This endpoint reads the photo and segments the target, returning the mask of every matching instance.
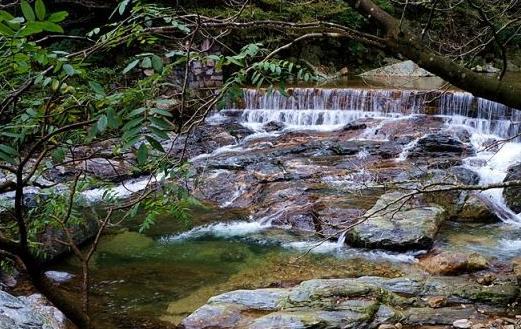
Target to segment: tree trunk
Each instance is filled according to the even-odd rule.
[[[474,95],[504,104],[513,108],[521,109],[521,84],[518,85],[500,80],[495,77],[488,77],[470,70],[452,61],[448,58],[435,52],[424,45],[419,37],[412,33],[405,30],[398,20],[383,10],[370,0],[345,0],[351,7],[357,10],[365,17],[374,21],[385,29],[386,33],[386,48],[397,55],[401,55],[413,61],[421,67],[438,76],[459,88],[470,92]]]

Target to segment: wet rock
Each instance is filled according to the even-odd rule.
[[[275,121],[271,121],[266,123],[261,127],[267,132],[271,132],[283,130],[285,128],[285,124],[281,122]]]
[[[459,140],[453,137],[450,134],[438,133],[436,134],[430,134],[420,139],[414,148],[410,151],[409,156],[410,158],[425,157],[431,157],[435,158],[444,157],[460,156],[464,154],[470,154],[471,150],[469,147]]]
[[[452,219],[456,221],[465,222],[497,222],[501,220],[496,215],[492,210],[490,204],[489,206],[490,201],[480,195],[476,193],[464,193],[465,200],[461,209]]]
[[[517,213],[521,212],[521,187],[506,187],[503,192],[503,195],[507,204],[510,208],[512,210]],[[515,181],[516,180],[521,180],[521,163],[519,163],[509,167],[507,174],[503,182]]]
[[[71,274],[71,273],[55,271],[46,271],[45,274],[46,277],[57,283],[63,283],[68,281],[72,279],[76,275]]]
[[[407,198],[403,199],[405,194],[398,192],[393,192],[384,195],[378,200],[374,207],[367,211],[365,215],[371,217],[361,224],[354,227],[348,234],[348,241],[351,245],[373,248],[379,248],[391,250],[426,249],[430,248],[441,223],[445,220],[446,214],[444,209],[436,205],[418,204],[414,200],[407,202]]]
[[[60,311],[53,307],[48,305],[41,295],[36,294],[26,297],[15,297],[3,291],[0,291],[0,328],[6,328],[57,329],[66,329],[66,320],[64,316]]]
[[[361,329],[379,328],[402,328],[398,321],[414,327],[428,325],[452,325],[454,321],[462,319],[481,319],[485,317],[469,304],[475,301],[494,305],[499,299],[477,297],[477,292],[490,297],[495,292],[509,297],[504,301],[511,301],[517,295],[515,284],[500,285],[494,289],[480,286],[464,278],[456,277],[423,279],[401,278],[388,279],[379,277],[362,277],[354,279],[322,279],[305,281],[292,288],[263,289],[234,291],[211,298],[207,304],[197,310],[182,322],[181,327],[188,328],[353,328]],[[435,308],[425,307],[422,299],[437,298],[443,301],[451,301],[447,305],[437,304]]]
[[[477,253],[468,254],[455,252],[442,252],[442,253],[425,257],[420,261],[420,265],[426,270],[432,274],[450,275],[473,272],[488,268],[488,263],[486,259]]]
[[[104,158],[95,158],[84,161],[81,166],[84,172],[100,179],[115,181],[120,181],[124,179],[129,177],[132,173],[131,166],[126,162],[122,160],[116,160]]]
[[[357,130],[366,129],[367,127],[368,126],[364,123],[348,123],[341,129],[344,131],[348,131]]]
[[[456,166],[458,167],[454,167],[449,170],[451,174],[455,176],[456,180],[462,184],[467,185],[475,185],[479,183],[480,179],[479,175],[475,172],[472,170],[464,167]]]

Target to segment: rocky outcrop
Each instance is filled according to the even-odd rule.
[[[420,279],[402,278],[389,279],[378,277],[363,277],[355,279],[327,279],[306,281],[293,288],[274,288],[251,290],[239,290],[226,293],[210,298],[206,304],[194,312],[181,323],[181,327],[186,329],[257,328],[376,328],[382,325],[399,323],[406,326],[430,325],[449,325],[458,320],[463,319],[481,320],[487,318],[486,311],[482,314],[469,304],[476,302],[490,304],[503,309],[518,296],[519,289],[513,281],[506,280],[490,286],[482,286],[459,277],[436,277],[424,280]],[[426,301],[432,297],[443,298],[444,304],[431,306]]]
[[[26,297],[15,297],[3,291],[0,291],[0,328],[6,328],[49,329],[63,329],[67,328],[66,324],[66,320],[63,314],[56,308],[48,305],[41,295],[36,294]]]
[[[445,220],[446,213],[444,209],[434,204],[428,205],[417,199],[410,200],[400,192],[393,192],[384,195],[377,201],[373,208],[367,211],[365,215],[369,217],[366,221],[361,224],[354,227],[348,234],[348,242],[353,245],[357,246],[393,250],[426,249],[430,248],[441,223]]]
[[[517,213],[521,212],[521,187],[506,187],[503,193],[505,200],[507,204],[513,211]],[[521,180],[521,163],[510,166],[504,181],[505,182],[517,180]]]

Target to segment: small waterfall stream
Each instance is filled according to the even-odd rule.
[[[465,128],[471,135],[471,143],[477,151],[476,155],[465,160],[465,166],[480,174],[481,184],[488,184],[502,182],[509,166],[521,160],[521,111],[510,108],[501,104],[474,96],[468,92],[452,91],[401,90],[393,89],[326,88],[290,88],[285,96],[278,91],[268,93],[262,90],[248,89],[244,90],[244,102],[240,117],[243,125],[261,132],[264,124],[273,121],[282,123],[290,130],[309,130],[330,131],[340,129],[351,122],[365,118],[379,119],[383,121],[408,117],[412,115],[433,115],[440,118],[447,127]],[[505,204],[501,188],[481,192],[495,207],[499,217],[506,222],[521,225],[521,215],[513,213]],[[417,140],[407,144],[397,160],[402,161],[406,160],[409,150],[417,144]],[[500,145],[497,153],[486,149],[488,144],[502,140],[508,140]],[[374,135],[375,127],[367,127],[365,135]]]
[[[503,138],[510,138],[521,133],[521,112],[491,101],[476,97],[468,92],[380,89],[340,88],[329,89],[317,88],[292,88],[287,91],[287,96],[277,91],[269,93],[261,90],[249,89],[244,90],[244,101],[241,118],[243,123],[251,127],[255,127],[271,121],[281,122],[292,128],[324,130],[332,130],[340,128],[344,125],[361,118],[397,118],[407,115],[424,114],[437,115],[448,124],[465,126],[474,130],[478,133]]]

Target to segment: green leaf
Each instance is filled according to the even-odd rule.
[[[63,69],[68,76],[73,76],[75,73],[75,69],[71,66],[73,65],[68,64],[64,64],[63,67]]]
[[[165,152],[164,148],[162,146],[157,140],[150,136],[145,136],[146,139],[153,148],[163,153]]]
[[[11,14],[8,12],[4,10],[0,10],[0,22],[6,20],[4,21],[9,21],[15,19],[15,17]]]
[[[0,23],[0,35],[9,36],[15,35],[14,34],[15,32],[7,26],[2,23]]]
[[[147,68],[151,68],[152,66],[152,61],[150,57],[147,57],[143,59],[141,63],[141,67],[147,69]]]
[[[64,148],[61,148],[61,147],[54,150],[51,155],[52,161],[55,163],[60,163],[64,161],[65,159],[65,152]]]
[[[43,29],[40,24],[37,23],[39,22],[33,22],[35,21],[31,22],[28,22],[19,33],[19,35],[23,37],[32,35],[37,34],[43,32]]]
[[[22,0],[21,3],[21,9],[24,16],[27,21],[35,21],[35,14],[32,8],[28,2],[26,0]]]
[[[106,115],[102,115],[98,120],[96,126],[98,131],[101,132],[105,131],[106,128],[108,123],[108,120]]]
[[[4,152],[4,153],[9,155],[16,156],[18,155],[18,151],[12,147],[8,145],[2,144],[0,144],[0,151]]]
[[[123,1],[119,4],[118,11],[120,15],[124,15],[123,14],[125,11],[127,6],[130,1],[131,0],[125,0]]]
[[[168,134],[163,130],[157,128],[153,126],[150,126],[149,128],[150,130],[154,135],[155,136],[162,140],[167,139],[169,138]]]
[[[104,96],[106,95],[104,90],[103,88],[98,82],[94,81],[90,81],[88,82],[90,89],[96,93],[96,94]]]
[[[154,108],[151,111],[152,114],[158,114],[162,116],[169,117],[173,117],[173,115],[168,111],[162,109]]]
[[[139,148],[137,152],[137,160],[138,164],[142,165],[145,164],[148,158],[148,148],[145,143],[142,143]]]
[[[45,18],[46,14],[46,10],[44,2],[41,0],[36,0],[35,3],[35,10],[38,20],[43,21]]]
[[[15,164],[15,159],[10,155],[4,153],[0,151],[0,160],[2,160],[9,163],[14,164]]]
[[[68,17],[68,12],[64,11],[60,11],[58,12],[52,13],[47,20],[50,22],[55,23],[59,23],[63,21],[64,19]]]
[[[137,117],[139,118],[136,118],[127,122],[122,128],[122,131],[128,131],[128,130],[133,128],[142,123],[144,119],[141,117]]]
[[[122,73],[125,74],[132,70],[139,62],[139,60],[137,59],[133,61],[126,66]]]
[[[127,116],[130,117],[134,117],[141,114],[146,111],[146,108],[145,107],[142,107],[135,109],[130,112]]]
[[[165,130],[169,130],[172,128],[170,124],[163,118],[155,117],[150,117],[150,120],[155,127],[161,128]]]
[[[40,23],[42,29],[49,32],[61,33],[65,33],[64,32],[63,28],[59,25],[55,23],[47,21],[43,21],[45,22],[39,22],[39,25]]]
[[[162,73],[163,69],[163,63],[162,59],[158,56],[156,55],[152,55],[151,60],[152,67],[156,73]]]

